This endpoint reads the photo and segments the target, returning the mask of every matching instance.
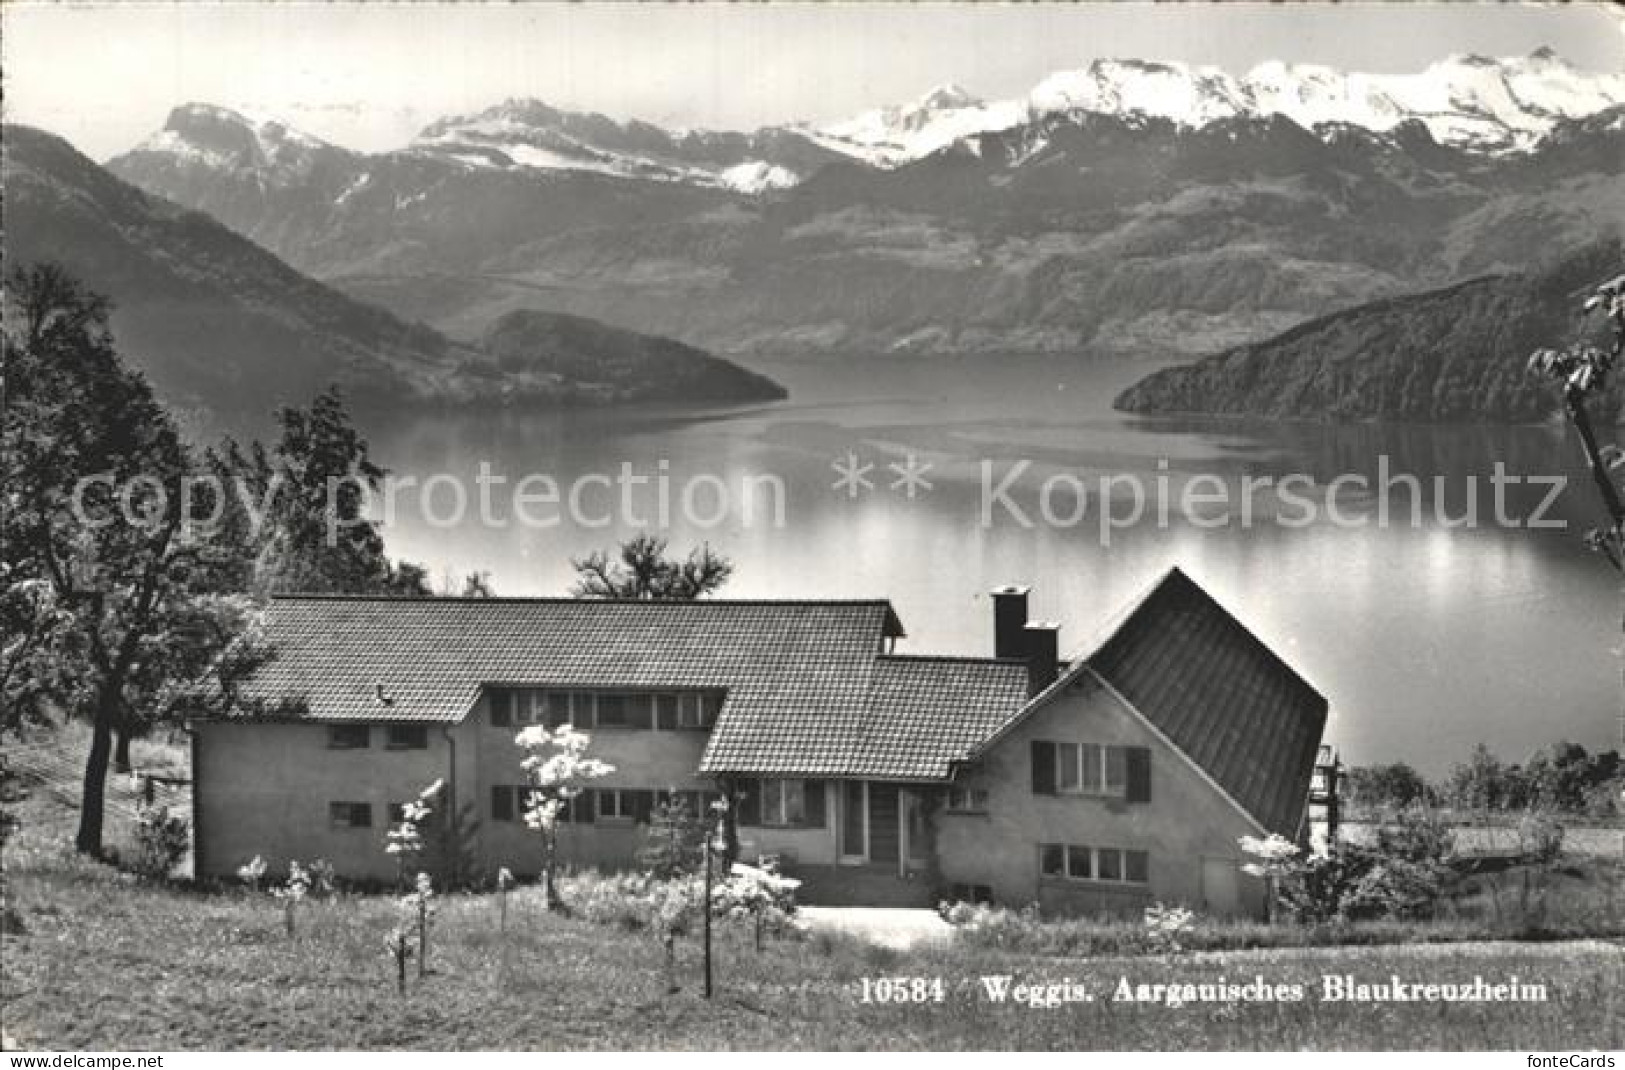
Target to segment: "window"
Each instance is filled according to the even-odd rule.
[[[534,695],[532,724],[544,724],[548,728],[556,728],[570,722],[570,695],[565,692],[539,692]]]
[[[1095,875],[1093,865],[1091,849],[1087,847],[1069,846],[1066,850],[1067,859],[1066,870],[1066,875],[1073,879],[1090,879]]]
[[[866,860],[868,856],[867,837],[868,801],[868,782],[864,781],[844,781],[841,821],[841,857],[850,860]]]
[[[1059,845],[1042,845],[1040,850],[1041,872],[1042,876],[1057,877],[1065,876],[1065,859],[1066,849]]]
[[[760,781],[761,800],[760,823],[765,826],[799,826],[807,823],[805,781],[792,779]]]
[[[1085,763],[1081,759],[1079,745],[1062,743],[1055,746],[1056,771],[1055,784],[1058,791],[1065,793],[1080,793],[1083,789],[1081,773]]]
[[[623,728],[628,726],[628,696],[617,694],[602,694],[597,696],[596,728]]]
[[[391,802],[386,804],[386,813],[387,823],[392,826],[399,825],[403,823],[405,819],[404,808],[406,804],[397,802]]]
[[[394,750],[415,749],[426,749],[428,745],[428,731],[425,725],[390,725],[386,731],[386,749]]]
[[[991,886],[982,884],[969,884],[958,883],[950,885],[950,898],[957,902],[967,902],[975,904],[993,904],[993,895]]]
[[[651,790],[633,789],[600,789],[595,792],[597,817],[602,820],[641,823],[648,823],[656,792]]]
[[[1148,884],[1149,858],[1147,852],[1115,848],[1098,848],[1076,845],[1040,844],[1040,873],[1042,877],[1113,884]]]
[[[1101,881],[1121,881],[1123,878],[1121,856],[1121,852],[1117,850],[1105,849],[1098,852],[1099,869],[1097,876]]]
[[[984,789],[960,788],[950,788],[947,794],[946,810],[950,813],[982,813],[988,810],[988,792]]]
[[[708,692],[700,695],[701,707],[701,727],[712,728],[720,714],[725,698],[721,692]]]
[[[1127,784],[1127,748],[1092,744],[1056,743],[1054,747],[1055,759],[1055,786],[1060,793],[1117,796],[1125,795]]]
[[[723,701],[723,694],[715,692],[686,692],[668,697],[670,706],[674,711],[674,718],[668,722],[664,719],[666,715],[662,714],[663,723],[684,729],[708,729],[714,726]]]
[[[663,791],[658,793],[655,804],[679,804],[686,808],[688,814],[709,827],[715,820],[718,815],[710,808],[721,797],[719,793],[712,791],[686,790],[682,791]]]
[[[492,790],[491,816],[493,821],[502,822],[518,822],[524,820],[524,813],[529,801],[529,787],[525,785],[493,785]]]
[[[1124,795],[1127,787],[1127,748],[1114,746],[1102,748],[1104,769],[1104,793],[1112,795]]]
[[[362,749],[370,746],[370,730],[368,725],[333,725],[328,727],[328,748],[333,749]]]
[[[329,806],[330,822],[333,828],[345,829],[366,828],[371,827],[371,805],[366,802],[331,802]]]
[[[654,729],[706,729],[712,727],[723,700],[722,693],[694,691],[678,692],[557,690],[541,688],[519,689],[495,688],[490,690],[491,723],[495,728],[516,725],[544,725],[552,729],[567,724],[586,730],[601,728]]]
[[[614,789],[601,789],[596,792],[597,798],[597,815],[604,820],[614,820],[619,819],[632,820],[632,812],[630,792]]]

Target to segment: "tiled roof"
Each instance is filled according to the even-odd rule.
[[[873,667],[886,637],[902,634],[896,616],[886,601],[806,602],[703,601],[673,602],[558,599],[393,599],[322,597],[274,598],[269,615],[268,634],[277,655],[253,681],[252,692],[265,697],[303,699],[309,719],[457,722],[467,715],[483,684],[726,688],[727,695],[709,750],[732,756],[751,751],[764,739],[789,742],[809,774],[839,765],[852,750],[855,729],[864,711]],[[390,704],[378,700],[380,686]]]
[[[727,697],[702,759],[700,772],[928,780],[948,777],[952,763],[980,754],[1031,709],[1023,663],[988,659],[885,655],[884,641],[903,632],[887,601],[619,601],[560,599],[398,599],[306,596],[273,599],[267,630],[278,656],[252,681],[251,694],[304,700],[311,720],[458,722],[467,715],[484,685],[725,688]],[[1326,701],[1183,573],[1174,568],[1131,610],[1095,653],[1068,666],[1052,694],[1078,673],[1093,672],[1119,693],[1267,829],[1295,835],[1326,714]]]
[[[1089,667],[1139,711],[1267,829],[1291,838],[1297,833],[1327,712],[1327,701],[1177,567],[1169,571],[1087,661]]]
[[[947,779],[951,762],[964,760],[979,743],[1027,703],[1028,672],[1024,662],[983,659],[911,656],[883,656],[876,664],[858,744],[845,773],[850,776],[932,780]]]

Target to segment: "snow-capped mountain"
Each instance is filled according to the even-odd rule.
[[[131,151],[172,158],[179,163],[214,170],[255,172],[286,178],[304,177],[323,160],[354,158],[356,154],[297,130],[272,117],[260,116],[208,104],[191,103],[173,109],[164,128]]]
[[[1282,114],[1307,129],[1358,127],[1382,133],[1411,120],[1421,122],[1440,144],[1489,153],[1529,150],[1561,120],[1579,118],[1625,103],[1625,74],[1582,73],[1545,48],[1525,57],[1496,60],[1472,55],[1450,57],[1414,74],[1368,74],[1315,65],[1266,62],[1239,78],[1217,67],[1134,60],[1098,60],[1081,69],[1054,73],[1037,84],[1024,99],[985,103],[954,87],[934,92],[907,106],[869,111],[855,118],[804,129],[818,142],[883,168],[917,160],[962,139],[1077,113],[1160,118],[1194,130],[1224,119]]]
[[[910,104],[872,110],[848,120],[817,127],[808,125],[797,127],[811,139],[828,148],[878,166],[892,167],[931,155],[968,136],[1015,127],[1030,118],[1025,102],[1011,101],[986,104],[954,84],[936,88]]]
[[[164,127],[119,160],[144,169],[161,168],[199,178],[209,173],[266,188],[307,181],[317,169],[354,171],[337,196],[349,197],[372,181],[369,160],[408,165],[414,160],[466,170],[523,172],[584,172],[705,187],[755,194],[790,187],[838,155],[789,130],[769,129],[752,134],[702,131],[670,131],[642,122],[619,123],[601,115],[563,111],[534,100],[511,100],[473,115],[446,118],[429,125],[404,149],[369,157],[305,134],[280,121],[243,111],[198,102],[173,109]]]
[[[511,100],[473,115],[448,118],[428,126],[406,150],[454,160],[468,167],[495,169],[571,170],[731,189],[754,194],[796,185],[807,171],[830,158],[794,134],[772,130],[751,134],[700,131],[672,132],[637,120],[621,124],[601,115],[562,111],[537,100]]]
[[[842,121],[765,128],[752,132],[670,130],[637,120],[620,122],[599,114],[567,111],[533,99],[513,99],[477,113],[437,120],[391,157],[436,161],[459,169],[516,172],[582,172],[755,194],[793,188],[831,160],[846,159],[889,170],[959,145],[976,151],[981,137],[1032,127],[1035,146],[1046,128],[1091,114],[1128,120],[1163,119],[1183,129],[1201,129],[1217,122],[1282,115],[1329,141],[1346,140],[1352,130],[1382,134],[1408,123],[1420,123],[1440,145],[1491,154],[1529,151],[1562,120],[1581,118],[1625,103],[1625,74],[1583,73],[1544,48],[1526,57],[1501,59],[1456,55],[1413,74],[1367,74],[1314,65],[1266,61],[1240,78],[1216,67],[1136,60],[1096,60],[1084,68],[1050,74],[1020,99],[985,102],[957,85],[942,86],[905,105],[875,109]],[[270,186],[307,178],[313,171],[357,169],[369,158],[299,132],[284,122],[205,104],[175,108],[165,128],[125,156],[184,172],[218,172]]]

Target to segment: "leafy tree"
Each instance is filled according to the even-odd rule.
[[[37,592],[33,605],[54,615],[28,664],[7,691],[31,704],[45,700],[92,723],[92,742],[86,761],[77,848],[93,856],[101,853],[106,779],[115,735],[196,704],[201,691],[250,668],[265,655],[237,643],[237,606],[221,603],[214,592],[238,589],[247,560],[244,546],[216,533],[209,523],[219,499],[193,483],[202,471],[144,377],[122,365],[108,323],[109,304],[54,264],[15,270],[7,285],[3,348],[5,529],[1,557],[7,582]],[[36,671],[47,660],[58,668],[49,675]]]
[[[722,587],[733,574],[733,563],[704,544],[692,550],[685,559],[667,557],[667,540],[648,534],[640,534],[620,545],[617,560],[602,551],[596,551],[583,558],[571,560],[580,578],[570,592],[577,598],[595,598],[693,600],[714,592]]]
[[[1596,788],[1613,780],[1624,771],[1618,751],[1608,751],[1592,755],[1582,746],[1565,740],[1553,746],[1536,752],[1524,766],[1528,794],[1532,803],[1543,808],[1569,813],[1585,812],[1593,801]]]
[[[46,721],[50,695],[56,690],[63,667],[51,651],[55,634],[69,620],[56,604],[52,586],[48,580],[27,574],[27,562],[0,559],[0,633],[5,637],[0,649],[0,733],[21,731],[26,724]]]
[[[1499,810],[1508,808],[1520,793],[1517,788],[1513,771],[1491,752],[1485,744],[1481,743],[1474,748],[1466,762],[1455,764],[1448,778],[1447,794],[1454,805],[1471,810]]]
[[[490,573],[485,571],[475,571],[464,574],[460,582],[452,571],[448,569],[443,573],[437,594],[447,597],[476,598],[496,598],[496,592],[491,582]]]
[[[1432,791],[1422,776],[1408,764],[1400,762],[1393,764],[1350,768],[1346,774],[1352,802],[1369,806],[1389,806],[1403,808],[1419,802],[1427,801]]]
[[[230,524],[249,538],[254,550],[253,587],[264,593],[293,592],[419,596],[431,593],[426,570],[410,562],[391,563],[385,552],[383,536],[364,512],[369,498],[379,490],[387,472],[372,460],[367,442],[354,425],[339,390],[335,386],[318,395],[308,408],[286,407],[277,412],[280,438],[268,449],[256,442],[246,447],[229,438],[210,458],[217,477],[234,489]]]

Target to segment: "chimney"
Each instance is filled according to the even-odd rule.
[[[1023,630],[1027,623],[1029,587],[1009,585],[994,589],[991,593],[994,609],[994,653],[996,658],[1021,659],[1026,657],[1027,648]]]
[[[1060,624],[1052,622],[1033,622],[1025,625],[1023,635],[1028,671],[1028,693],[1030,697],[1042,691],[1055,681],[1058,675],[1058,639]]]

